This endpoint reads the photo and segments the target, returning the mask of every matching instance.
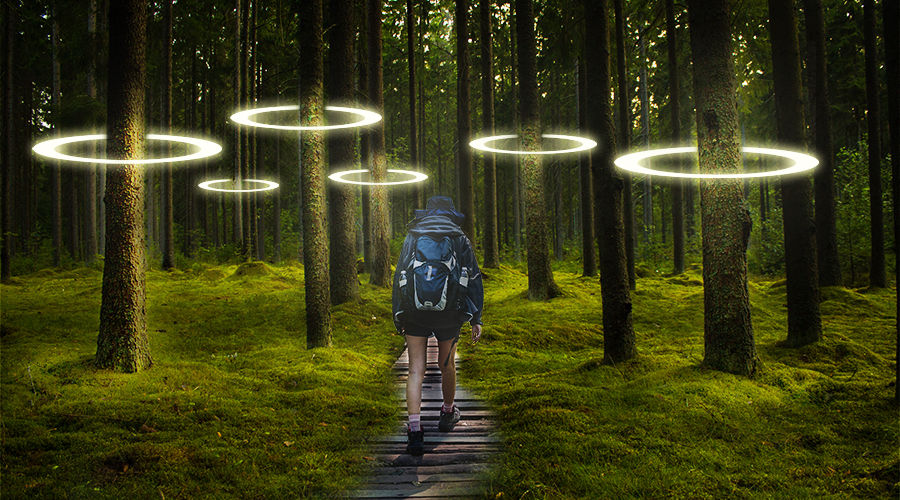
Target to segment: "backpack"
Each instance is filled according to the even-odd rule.
[[[421,235],[415,240],[410,261],[405,269],[400,270],[399,283],[402,309],[424,311],[462,311],[469,277],[468,269],[459,265],[454,242],[450,236],[436,237]]]

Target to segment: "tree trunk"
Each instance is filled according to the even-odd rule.
[[[143,167],[138,165],[122,165],[108,171],[105,199],[107,204],[107,230],[99,329],[95,366],[126,372],[134,372],[152,366],[147,333],[145,302],[145,276],[143,192]],[[145,75],[147,6],[143,0],[120,0],[109,3],[109,49],[107,123],[107,154],[109,158],[138,159],[143,156]]]
[[[747,278],[746,250],[751,226],[749,211],[744,203],[742,181],[736,179],[702,183],[700,188],[702,225],[705,326],[705,344],[704,363],[711,368],[733,373],[751,375],[756,371],[758,363],[751,322]],[[700,171],[706,173],[742,172],[742,165],[738,134],[737,108],[735,92],[736,86],[732,55],[730,4],[727,0],[689,0],[689,19],[698,140]]]
[[[241,60],[242,37],[241,33],[242,17],[242,0],[235,0],[234,62],[233,91],[234,106],[240,109],[242,105],[242,88],[243,82]],[[233,193],[231,197],[232,203],[232,239],[236,249],[240,249],[244,246],[243,237],[243,219],[242,196],[238,193]],[[233,154],[233,165],[232,178],[234,189],[240,188],[242,180],[242,138],[244,133],[241,127],[235,127]]]
[[[589,154],[581,154],[579,158],[580,190],[581,211],[582,243],[583,276],[597,276],[597,256],[595,252],[595,233],[593,179],[591,171],[591,161]],[[583,135],[587,135],[586,124],[586,103],[587,99],[585,57],[579,60],[576,70],[577,119],[579,132]]]
[[[614,0],[616,40],[617,74],[617,97],[619,122],[618,127],[618,141],[620,150],[627,151],[631,144],[631,132],[632,128],[628,95],[628,80],[626,60],[624,31],[625,27],[625,19],[623,9],[623,0]],[[634,206],[632,194],[632,187],[631,176],[626,173],[621,174],[624,182],[623,197],[623,209],[626,261],[629,289],[634,290],[636,286],[635,263]],[[602,244],[597,246],[602,251]],[[599,225],[599,215],[597,221]]]
[[[172,163],[167,163],[162,171],[163,187],[163,250],[162,267],[166,270],[172,270],[175,266],[174,221],[174,184]],[[164,72],[163,109],[163,124],[167,133],[171,133],[172,124],[173,56],[173,8],[174,0],[166,0],[163,13],[166,36],[164,44],[165,55]],[[167,146],[167,152],[171,153],[171,148]]]
[[[522,204],[520,160],[518,156],[514,156],[511,160],[513,175],[512,177],[514,229],[515,257],[517,261],[521,260],[522,242],[521,243],[522,209]],[[517,95],[518,71],[518,64],[516,44],[516,19],[513,15],[510,21],[510,81],[510,101],[514,102]],[[515,129],[519,130],[519,106],[513,106],[513,124]]]
[[[584,45],[596,49],[586,51],[586,88],[595,90],[587,93],[586,112],[586,127],[590,136],[598,137],[598,147],[591,150],[591,162],[596,200],[599,210],[599,232],[601,292],[604,339],[604,363],[620,363],[636,356],[635,336],[632,324],[632,304],[630,296],[626,257],[622,194],[624,186],[623,180],[613,166],[616,145],[614,128],[612,123],[609,90],[611,86],[609,58],[609,12],[607,0],[585,0],[585,16],[587,25],[593,27],[590,37]]]
[[[331,326],[328,258],[328,233],[326,225],[325,147],[323,131],[303,131],[300,135],[302,165],[301,188],[303,199],[303,254],[307,336],[307,348],[331,346]],[[300,77],[300,123],[305,126],[317,126],[323,124],[323,23],[322,0],[308,0],[300,3],[298,32],[297,36],[301,57],[298,65]]]
[[[416,98],[417,84],[415,49],[416,44],[415,23],[416,18],[412,0],[406,0],[406,9],[407,45],[409,108],[409,135],[410,163],[414,170],[419,170],[423,168],[420,151],[420,146],[418,134],[418,110]],[[415,183],[412,187],[415,207],[423,208],[425,204],[423,183]]]
[[[528,295],[531,300],[545,300],[559,295],[560,291],[553,278],[548,251],[547,204],[545,194],[545,168],[540,155],[523,155],[524,191],[527,215],[526,226],[528,282]],[[540,114],[537,81],[535,22],[532,0],[515,0],[515,9],[520,83],[519,107],[520,111],[522,148],[527,151],[540,151],[541,145]]]
[[[869,287],[882,288],[886,286],[885,258],[884,253],[884,232],[881,169],[881,149],[880,126],[878,66],[876,43],[874,0],[863,0],[864,18],[864,31],[865,61],[868,143],[868,163],[870,210],[871,256],[869,274]]]
[[[85,220],[85,233],[84,238],[86,262],[91,263],[96,259],[98,252],[97,227],[97,165],[89,165],[85,174],[85,194],[83,201]],[[90,0],[88,15],[88,23],[89,45],[91,52],[87,74],[87,93],[93,102],[97,98],[96,76],[97,66],[97,52],[99,47],[96,30],[97,0]]]
[[[641,141],[645,149],[650,150],[649,102],[648,77],[645,35],[642,31],[639,36],[640,52],[640,84],[639,89],[641,117]],[[652,243],[653,219],[653,191],[652,176],[645,176],[642,185],[642,231],[644,247],[642,254],[643,258],[648,258]]]
[[[362,219],[363,257],[366,270],[371,273],[372,265],[372,237],[370,211],[371,201],[369,186],[362,185],[360,189],[360,210]],[[359,43],[358,72],[358,86],[360,97],[360,101],[364,103],[371,102],[368,96],[368,53],[364,43]],[[368,169],[371,161],[371,132],[367,130],[359,130],[360,169]],[[362,13],[364,18],[359,24],[359,40],[368,40],[368,33],[367,0],[360,0]]]
[[[671,132],[671,139],[674,144],[680,144],[681,140],[680,111],[680,99],[679,70],[677,54],[677,38],[674,7],[674,0],[666,0],[666,22],[667,50],[669,70],[670,106]],[[672,203],[673,269],[675,274],[680,274],[684,272],[684,221],[683,198],[683,180],[675,179],[671,184]]]
[[[14,12],[9,3],[3,3],[4,30],[3,74],[5,78],[2,105],[3,135],[2,194],[0,194],[0,227],[2,242],[2,250],[0,250],[0,281],[7,281],[11,276],[11,247],[12,225],[11,207],[13,163],[15,159],[15,125],[14,108],[15,104],[13,71],[14,65],[14,43],[15,37]]]
[[[461,227],[470,240],[474,249],[476,245],[475,230],[474,181],[473,177],[472,154],[469,144],[471,132],[470,103],[470,59],[469,55],[467,22],[468,0],[455,0],[455,16],[457,79],[457,172],[459,195],[459,210],[466,216]]]
[[[827,84],[827,62],[825,50],[825,35],[822,0],[804,0],[807,46],[807,61],[809,80],[809,91],[813,103],[810,135],[814,137],[814,148],[820,163],[814,175],[816,240],[817,244],[818,279],[821,286],[836,286],[841,284],[841,277],[837,246],[834,174],[834,158]]]
[[[811,184],[806,175],[782,177],[783,208],[788,314],[788,326],[787,345],[797,347],[817,341],[821,336],[821,320],[819,312],[819,295],[816,259],[815,232]],[[769,8],[778,142],[801,149],[805,131],[801,89],[800,62],[797,27],[793,3],[780,0],[769,0]]]
[[[890,148],[892,171],[892,200],[895,255],[895,284],[900,282],[897,275],[900,270],[900,206],[900,149],[900,95],[897,91],[888,92],[888,117],[890,137]],[[896,0],[883,0],[883,33],[885,48],[885,65],[887,76],[887,89],[900,89],[900,2]],[[895,392],[895,402],[900,404],[900,301],[896,301],[897,323],[897,338],[895,364],[896,371]]]
[[[56,0],[51,3],[52,32],[51,36],[52,58],[52,100],[54,131],[54,135],[59,136],[61,108],[61,84],[59,42],[59,25],[56,7]],[[59,161],[55,161],[50,169],[51,181],[52,216],[53,262],[54,266],[59,266],[61,262],[62,232],[61,166]]]
[[[480,29],[482,88],[482,105],[483,135],[494,135],[494,77],[492,61],[493,57],[492,44],[492,0],[481,0],[480,9]],[[484,179],[484,195],[485,217],[483,241],[484,258],[483,267],[488,268],[494,268],[499,267],[499,256],[497,198],[496,158],[494,154],[486,153],[483,157]]]
[[[374,285],[384,287],[391,286],[389,240],[390,236],[388,195],[387,190],[383,184],[369,187],[370,197],[369,216],[372,235],[372,264],[370,268],[370,282]],[[367,30],[368,60],[367,75],[370,106],[377,112],[384,114],[382,44],[382,32],[380,28],[382,24],[382,2],[378,0],[367,0],[368,25]],[[369,136],[369,143],[371,155],[371,176],[373,182],[384,182],[387,175],[387,167],[385,151],[384,120],[372,127]]]
[[[331,303],[335,305],[359,299],[358,278],[356,266],[356,188],[350,184],[331,182],[328,189],[329,197],[328,203],[330,239],[330,285]],[[330,2],[328,10],[329,20],[328,24],[329,60],[326,87],[330,102],[350,103],[355,99],[354,77],[353,73],[355,24],[353,16],[353,5],[349,2]],[[329,162],[331,172],[348,169],[354,160],[355,135],[351,132],[338,132],[329,135],[327,141]]]
[[[240,54],[241,60],[241,105],[243,109],[249,107],[250,95],[250,25],[257,21],[251,17],[250,0],[242,0],[241,5],[243,22],[240,31],[242,47]],[[241,257],[248,260],[252,258],[255,244],[252,233],[252,205],[249,193],[239,193],[235,195],[241,198],[242,218],[242,234]],[[249,179],[250,159],[250,132],[245,130],[241,137],[241,179]]]

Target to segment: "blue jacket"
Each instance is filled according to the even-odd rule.
[[[392,307],[395,326],[399,333],[406,324],[441,328],[456,327],[468,320],[472,325],[482,324],[483,296],[483,287],[482,276],[471,243],[459,226],[463,218],[459,212],[439,209],[416,210],[416,217],[408,225],[408,233],[404,241],[393,279],[392,296]],[[460,266],[467,267],[470,271],[464,311],[400,311],[400,293],[399,289],[400,271],[407,268],[413,256],[415,242],[418,237],[424,235],[439,237],[451,236]]]

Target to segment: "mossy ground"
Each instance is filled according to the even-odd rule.
[[[823,290],[824,341],[797,350],[778,346],[786,336],[785,282],[754,279],[750,285],[752,316],[762,370],[752,379],[703,369],[703,286],[698,268],[676,278],[646,272],[633,296],[638,358],[617,366],[603,365],[599,280],[559,271],[555,275],[566,296],[543,303],[529,302],[523,293],[527,278],[517,270],[505,267],[487,271],[484,341],[474,346],[462,346],[462,380],[489,397],[496,407],[507,450],[488,495],[502,498],[541,497],[623,498],[702,497],[896,497],[900,492],[900,418],[891,402],[895,341],[894,290],[853,290],[834,288]]]
[[[386,292],[362,285],[363,303],[341,305],[334,310],[334,348],[306,350],[301,267],[244,267],[193,268],[192,272],[151,271],[148,276],[148,320],[154,367],[136,374],[119,374],[92,368],[99,314],[100,272],[89,268],[66,271],[47,270],[14,279],[12,285],[2,285],[2,498],[87,498],[209,498],[234,497],[275,498],[326,494],[351,486],[365,460],[364,437],[389,431],[398,415],[392,396],[390,366],[403,347],[403,338],[394,334]]]
[[[751,283],[752,312],[762,371],[750,379],[703,369],[702,285],[696,268],[677,278],[644,272],[633,299],[639,358],[618,366],[603,365],[599,278],[581,278],[567,262],[554,274],[565,295],[544,303],[526,300],[527,279],[518,266],[487,270],[484,340],[474,346],[461,342],[461,383],[475,388],[495,405],[506,451],[485,495],[504,498],[537,497],[896,497],[900,491],[900,428],[897,409],[891,405],[894,343],[894,290],[823,289],[824,341],[798,350],[778,346],[786,334],[784,282],[758,279]],[[2,497],[275,497],[331,494],[352,486],[365,469],[365,436],[387,433],[401,415],[392,400],[390,365],[403,346],[390,321],[389,290],[361,286],[364,302],[334,309],[334,348],[306,350],[301,268],[268,265],[262,273],[235,273],[236,266],[193,266],[189,272],[151,271],[148,278],[148,319],[154,367],[138,374],[120,374],[92,369],[100,296],[100,273],[94,269],[48,270],[18,277],[2,287]]]

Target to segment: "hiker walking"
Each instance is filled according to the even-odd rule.
[[[460,419],[460,411],[454,403],[456,386],[455,353],[462,325],[468,320],[472,328],[472,343],[478,342],[482,331],[483,287],[481,275],[471,243],[459,227],[465,216],[455,210],[452,198],[435,195],[429,199],[425,210],[416,210],[414,220],[410,222],[393,280],[392,299],[394,322],[398,332],[406,336],[409,358],[409,373],[407,381],[408,438],[407,451],[414,456],[423,455],[424,435],[420,422],[421,391],[426,365],[426,350],[428,338],[433,335],[437,338],[439,349],[438,363],[441,371],[443,404],[440,411],[439,431],[449,432]]]

